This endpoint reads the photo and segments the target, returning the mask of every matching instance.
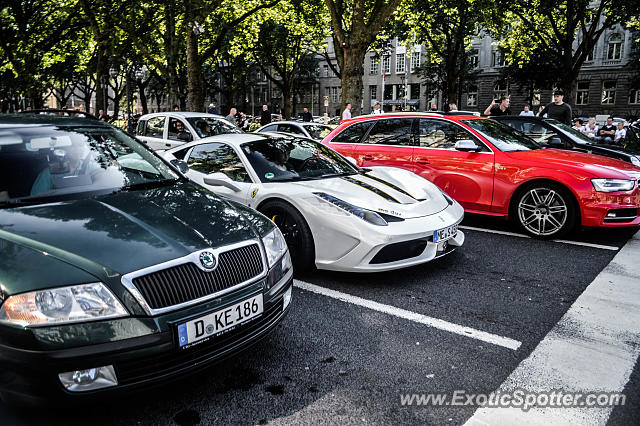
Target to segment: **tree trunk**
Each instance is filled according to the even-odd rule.
[[[101,47],[103,42],[99,41],[98,43],[96,67],[96,80],[97,84],[96,93],[96,102],[94,108],[94,115],[98,116],[99,109],[103,109],[105,114],[107,114],[108,106],[108,87],[109,72],[108,74],[109,65],[105,50]]]
[[[342,94],[342,109],[343,111],[347,103],[351,103],[352,107],[351,112],[353,116],[361,115],[361,110],[363,87],[362,78],[364,74],[364,68],[363,63],[367,48],[358,46],[356,47],[345,47],[343,50],[343,62],[344,66],[341,70],[342,80],[341,94]]]
[[[188,95],[189,111],[199,112],[204,110],[204,99],[201,69],[201,65],[198,52],[198,36],[194,33],[193,28],[189,28],[187,35],[187,61],[188,83]]]

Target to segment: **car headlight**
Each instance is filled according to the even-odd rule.
[[[633,189],[635,184],[635,180],[617,179],[608,179],[591,179],[592,184],[597,192],[607,192],[628,191]]]
[[[266,251],[267,256],[267,260],[269,268],[273,268],[280,257],[287,253],[288,249],[286,242],[280,230],[276,226],[272,231],[262,238],[263,243]]]
[[[636,166],[639,167],[640,167],[640,159],[638,157],[632,156],[631,159],[631,163]]]
[[[356,206],[325,193],[319,192],[314,192],[313,194],[326,201],[360,218],[365,221],[378,226],[387,226],[388,224],[386,220],[376,212]]]
[[[0,321],[4,321],[25,326],[39,326],[81,322],[89,320],[106,319],[127,316],[127,311],[106,286],[100,282],[73,286],[41,290],[16,295],[8,297],[0,308]]]

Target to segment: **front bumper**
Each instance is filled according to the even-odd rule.
[[[22,398],[35,400],[82,399],[120,393],[182,377],[230,356],[248,347],[267,335],[284,317],[288,311],[289,306],[284,307],[284,295],[293,285],[292,270],[289,270],[281,280],[270,288],[266,287],[264,279],[239,290],[210,301],[152,318],[155,330],[145,335],[86,346],[62,348],[52,342],[47,344],[45,335],[37,334],[47,332],[45,328],[30,330],[39,349],[33,350],[33,343],[26,340],[24,347],[4,342],[0,347],[0,392],[18,395]],[[262,315],[204,343],[188,349],[179,349],[177,343],[177,324],[193,317],[216,311],[262,292],[264,300],[264,310]],[[58,374],[64,372],[99,367],[113,364],[118,381],[117,386],[92,391],[77,393],[68,392],[59,381]],[[120,321],[125,325],[132,318],[93,324],[99,327],[112,327]],[[56,327],[71,335],[81,330],[74,325]]]
[[[463,208],[457,203],[438,213],[423,217],[407,219],[401,222],[390,222],[388,226],[381,227],[368,224],[358,218],[354,218],[345,226],[341,226],[337,221],[333,223],[333,227],[329,241],[316,241],[316,246],[324,244],[329,247],[348,246],[349,250],[316,250],[316,266],[321,269],[351,272],[373,272],[386,271],[409,267],[427,262],[450,253],[463,244],[465,237],[463,232],[459,230],[456,235],[448,240],[445,246],[439,245],[432,240],[434,231],[458,224],[462,221],[464,214]],[[393,250],[408,250],[407,257],[400,254],[394,257],[401,259],[381,263],[379,253],[387,248]]]
[[[615,228],[640,226],[640,192],[637,186],[633,191],[610,193],[602,193],[594,191],[582,199],[582,225],[586,227],[617,227]]]

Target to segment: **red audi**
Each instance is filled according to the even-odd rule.
[[[580,224],[585,227],[624,227],[639,226],[640,192],[638,187],[640,168],[626,162],[605,157],[556,149],[544,148],[528,137],[497,121],[471,116],[453,116],[425,113],[399,113],[393,114],[362,116],[344,121],[323,139],[324,143],[347,157],[352,157],[361,168],[371,165],[397,167],[412,171],[428,179],[457,201],[469,212],[513,219],[528,234],[542,238],[557,238]]]

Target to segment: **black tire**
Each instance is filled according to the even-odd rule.
[[[512,219],[522,231],[535,238],[544,239],[558,238],[568,233],[575,227],[578,214],[578,206],[571,192],[562,185],[551,182],[534,182],[523,187],[517,191],[511,204],[510,215]]]
[[[315,256],[314,242],[312,234],[307,223],[301,213],[293,205],[281,200],[271,200],[260,206],[258,210],[273,221],[280,229],[287,243],[290,253],[295,273],[305,272],[314,266]]]

